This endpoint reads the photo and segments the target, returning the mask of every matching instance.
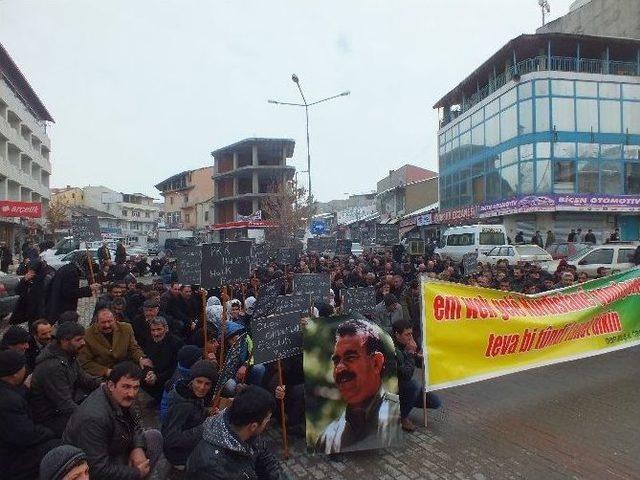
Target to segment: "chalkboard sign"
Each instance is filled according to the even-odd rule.
[[[102,236],[100,232],[100,228],[97,216],[71,216],[71,230],[75,240],[82,242],[93,242],[102,240]]]
[[[298,261],[299,255],[295,248],[291,247],[283,247],[278,250],[278,263],[282,265],[295,265]]]
[[[362,230],[360,238],[360,242],[362,247],[367,247],[372,245],[372,241],[370,233],[368,230]]]
[[[202,246],[186,246],[177,250],[176,251],[176,269],[178,280],[180,283],[188,285],[199,285],[201,282],[202,260]]]
[[[267,316],[273,314],[275,307],[277,298],[284,287],[284,278],[277,278],[262,286],[259,290],[258,296],[254,305],[253,318],[258,318]]]
[[[307,252],[315,252],[319,253],[328,252],[334,252],[336,248],[336,237],[311,237],[307,239]]]
[[[398,243],[399,239],[399,230],[397,225],[393,224],[375,224],[375,243],[378,245],[393,245]]]
[[[328,302],[330,291],[330,279],[329,274],[312,273],[310,274],[295,274],[293,280],[293,292],[303,294],[309,296],[310,294],[314,303],[323,302]]]
[[[300,314],[309,312],[310,306],[310,295],[302,293],[295,293],[288,295],[283,295],[276,297],[272,313],[275,314],[292,313],[296,313]]]
[[[253,268],[264,267],[268,265],[271,260],[275,255],[273,254],[275,253],[269,244],[265,243],[259,244],[252,244],[251,251],[251,267]]]
[[[218,393],[230,379],[235,379],[237,371],[243,363],[241,356],[242,345],[246,340],[246,336],[244,333],[236,342],[225,351],[224,365],[220,371],[214,391],[214,396]]]
[[[338,255],[351,255],[352,251],[352,241],[350,240],[337,240],[335,254]]]
[[[300,314],[294,312],[257,319],[253,319],[251,326],[252,330],[252,338],[254,347],[253,354],[255,363],[267,363],[301,354],[302,350],[303,337],[300,325]]]
[[[245,282],[249,277],[250,273],[251,253],[251,241],[236,241],[231,242],[214,243],[202,245],[202,275],[201,283],[204,288],[213,288],[233,283]]]
[[[372,314],[376,305],[376,295],[374,287],[367,287],[365,288],[354,288],[342,290],[343,302],[343,313],[348,313],[357,312],[363,314]]]
[[[478,256],[477,252],[470,252],[463,255],[462,263],[463,271],[464,275],[471,275],[477,272],[478,264]]]

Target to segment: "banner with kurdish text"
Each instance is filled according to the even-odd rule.
[[[590,281],[580,285],[536,295],[526,295],[438,281],[422,281],[422,296],[423,347],[427,366],[425,373],[427,390],[435,390],[474,382],[532,368],[600,354],[640,344],[640,269],[636,269]]]

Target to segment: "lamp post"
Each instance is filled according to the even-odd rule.
[[[306,125],[307,162],[308,184],[308,193],[310,199],[312,194],[312,189],[310,159],[310,146],[309,123],[309,107],[324,102],[341,97],[350,95],[350,91],[345,91],[341,93],[309,103],[306,98],[301,87],[299,79],[297,75],[293,74],[291,78],[296,85],[299,91],[303,101],[303,103],[282,102],[270,99],[268,103],[279,105],[283,105],[300,107],[304,107],[305,111]]]

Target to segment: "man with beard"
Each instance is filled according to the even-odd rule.
[[[52,327],[48,321],[44,319],[39,319],[32,323],[30,327],[31,333],[29,339],[29,345],[25,353],[27,368],[27,372],[33,372],[36,362],[36,360],[41,351],[45,348],[52,338]]]
[[[401,440],[400,415],[399,401],[397,396],[386,392],[382,384],[382,374],[384,369],[385,359],[383,343],[379,335],[370,324],[362,320],[350,319],[340,324],[336,331],[336,340],[332,357],[334,367],[333,376],[337,387],[347,406],[340,418],[329,424],[316,443],[316,451],[328,454],[367,449],[383,448],[398,444]]]
[[[175,370],[177,365],[177,356],[178,352],[183,345],[182,340],[169,333],[169,329],[166,320],[162,317],[157,317],[150,321],[149,328],[151,341],[144,346],[145,353],[151,361],[153,365],[153,370],[146,373],[145,380],[144,389],[153,399],[149,406],[154,406],[159,403],[162,395],[163,386],[171,377]]]
[[[100,379],[86,374],[81,368],[77,359],[78,352],[84,345],[84,339],[85,331],[82,325],[71,322],[60,324],[57,330],[56,337],[43,351],[38,358],[32,378],[30,404],[35,422],[50,428],[57,436],[61,438],[69,418],[88,394],[100,385]]]

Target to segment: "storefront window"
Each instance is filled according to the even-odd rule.
[[[575,190],[575,162],[568,160],[559,160],[554,162],[554,193],[573,193]]]
[[[626,163],[625,180],[625,193],[630,194],[640,194],[640,164]]]
[[[601,161],[601,193],[614,194],[620,194],[622,191],[621,162],[620,161],[606,160]]]
[[[551,164],[550,160],[546,159],[538,159],[536,162],[536,192],[541,193],[547,193],[551,192]]]
[[[541,99],[536,99],[536,107],[535,118],[536,132],[544,132],[549,131],[549,98],[543,98]],[[536,86],[538,83],[536,81]]]
[[[531,133],[533,132],[532,107],[532,100],[527,100],[519,103],[519,118],[518,133],[519,135]]]
[[[623,133],[634,134],[640,134],[640,102],[624,102],[623,107]]]
[[[532,161],[527,161],[525,162],[520,162],[519,181],[520,194],[529,194],[534,192],[534,165]]]
[[[575,131],[575,125],[574,98],[552,98],[552,109],[553,125],[556,130],[571,132]]]
[[[620,101],[600,100],[600,131],[603,133],[621,133]]]
[[[576,100],[577,118],[577,130],[581,132],[593,132],[597,133],[599,129],[598,114],[598,104],[597,100],[578,99]]]
[[[578,193],[598,193],[598,187],[599,173],[597,160],[590,160],[586,161],[578,161]]]

